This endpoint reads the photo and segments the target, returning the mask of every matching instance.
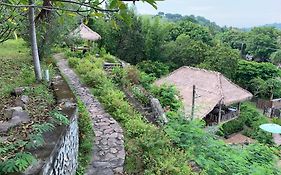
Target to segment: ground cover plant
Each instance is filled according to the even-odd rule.
[[[45,83],[39,84],[35,83],[35,79],[32,66],[32,60],[28,50],[25,44],[22,40],[9,40],[0,45],[0,71],[0,121],[4,122],[9,120],[6,114],[6,109],[20,105],[24,111],[28,113],[30,120],[11,128],[6,132],[1,132],[0,155],[1,159],[0,166],[0,174],[9,174],[17,172],[22,172],[32,163],[37,159],[30,153],[30,149],[38,148],[44,144],[43,133],[51,131],[58,125],[67,124],[67,118],[56,110],[54,105],[55,101],[52,91]],[[18,87],[24,87],[25,89],[21,95],[17,96],[11,96],[11,92]],[[51,65],[44,64],[43,67],[49,69],[52,76],[54,71]],[[21,99],[23,96],[28,97],[25,105],[22,104]]]
[[[93,94],[97,97],[107,110],[123,127],[125,134],[125,147],[126,151],[125,170],[128,174],[191,174],[191,171],[187,161],[188,154],[174,147],[161,128],[158,128],[146,122],[144,118],[132,108],[126,100],[123,92],[113,83],[111,79],[108,79],[102,68],[102,60],[91,57],[87,57],[80,61],[76,70],[84,81],[92,88]],[[91,69],[88,73],[85,69]],[[98,75],[93,72],[100,72]],[[88,81],[94,79],[96,81]]]
[[[91,117],[90,116],[86,108],[82,102],[80,101],[82,100],[78,100],[78,108],[79,116],[78,120],[79,132],[79,147],[78,164],[78,168],[76,173],[77,175],[81,175],[85,174],[85,170],[90,162],[90,161],[92,157],[94,135]]]
[[[269,119],[265,116],[252,105],[254,104],[248,103],[244,103],[241,107],[241,112],[239,118],[236,119],[228,122],[222,125],[220,132],[221,135],[225,136],[242,131],[245,135],[249,137],[257,140],[261,143],[269,144],[273,144],[271,134],[260,130],[259,126],[262,124],[269,123]]]
[[[278,150],[274,148],[259,143],[243,147],[239,146],[230,146],[219,140],[213,135],[207,133],[203,129],[204,123],[197,121],[187,121],[183,115],[178,114],[176,109],[167,113],[170,121],[164,128],[158,128],[146,122],[144,118],[133,109],[126,100],[123,92],[118,89],[118,84],[112,83],[116,81],[109,78],[110,76],[105,73],[93,74],[86,75],[85,67],[92,71],[103,72],[101,64],[102,60],[89,57],[80,61],[76,70],[80,75],[83,80],[88,79],[97,79],[100,81],[85,81],[92,89],[93,94],[97,97],[107,110],[123,127],[125,131],[126,159],[125,171],[129,174],[190,174],[192,170],[205,174],[267,174],[278,175],[280,173],[276,166]],[[250,125],[254,125],[254,119],[246,121]],[[195,163],[195,167],[189,165],[193,160]],[[249,110],[251,115],[251,108]]]

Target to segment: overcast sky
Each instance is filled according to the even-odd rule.
[[[227,26],[244,27],[248,27],[257,26],[265,24],[277,22],[281,22],[281,0],[166,0],[162,2],[158,2],[158,9],[156,10],[149,5],[141,2],[136,2],[137,11],[141,14],[155,14],[159,12],[159,11],[167,13],[178,13],[184,15],[191,15],[202,16],[222,26],[227,25]]]

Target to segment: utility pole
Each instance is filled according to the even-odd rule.
[[[194,84],[193,86],[193,90],[192,101],[192,105],[191,116],[191,120],[195,119],[194,118],[194,114],[195,102],[195,96],[196,92],[195,88],[196,88]]]
[[[37,42],[36,35],[35,21],[34,12],[34,4],[33,0],[29,0],[29,6],[30,4],[29,11],[29,22],[30,38],[32,50],[32,54],[34,67],[35,75],[37,81],[41,81],[42,80],[42,76],[40,62],[39,58]]]

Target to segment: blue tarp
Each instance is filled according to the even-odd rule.
[[[269,123],[267,124],[263,124],[259,126],[262,130],[272,133],[281,133],[281,126],[277,124]]]

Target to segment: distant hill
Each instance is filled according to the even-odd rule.
[[[271,24],[267,24],[263,26],[268,26],[275,27],[279,29],[281,29],[281,23],[275,23]]]
[[[274,27],[281,30],[281,23],[274,23],[270,24],[267,24],[259,26],[256,27],[259,27],[267,26],[270,27]],[[243,31],[249,31],[254,27],[250,27],[248,28],[239,28]]]
[[[200,25],[208,27],[214,30],[215,31],[220,31],[222,28],[214,22],[212,22],[209,20],[201,16],[187,15],[175,14],[160,12],[155,16],[160,16],[164,19],[168,20],[169,21],[174,21],[174,22],[182,20],[188,20],[192,22],[200,24]]]

